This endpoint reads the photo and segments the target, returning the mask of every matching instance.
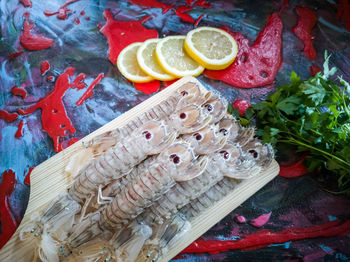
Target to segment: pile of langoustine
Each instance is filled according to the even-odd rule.
[[[195,83],[189,82],[180,87],[175,94],[121,128],[110,131],[91,140],[86,146],[94,154],[94,158],[80,169],[66,192],[58,196],[39,214],[32,217],[30,222],[20,231],[20,239],[24,241],[33,241],[34,260],[51,261],[133,261],[139,256],[143,256],[144,260],[156,261],[167,249],[169,245],[183,236],[190,228],[192,219],[229,193],[240,180],[250,178],[259,174],[261,170],[269,165],[274,157],[271,146],[261,144],[255,136],[254,128],[244,128],[231,116],[227,114],[227,101],[218,95],[202,89]]]

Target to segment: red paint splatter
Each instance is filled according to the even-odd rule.
[[[244,100],[238,99],[236,99],[233,105],[233,108],[237,108],[238,109],[241,116],[243,116],[245,112],[251,105],[250,103]]]
[[[53,82],[55,78],[53,77],[55,76],[48,76],[47,79],[48,81]]]
[[[293,33],[302,41],[304,45],[303,49],[306,56],[310,61],[315,59],[316,57],[316,52],[313,46],[312,40],[314,37],[310,34],[311,30],[315,25],[317,21],[317,18],[315,12],[307,8],[300,7],[296,7],[296,9],[298,16],[298,20],[297,25],[292,28]]]
[[[20,0],[20,1],[23,5],[25,7],[32,7],[32,3],[31,0]]]
[[[100,29],[102,28],[101,24],[97,24],[97,28]]]
[[[245,217],[243,216],[236,216],[235,218],[238,223],[243,224],[241,223],[246,223],[247,221]]]
[[[303,161],[306,159],[307,155],[306,153],[299,161],[291,165],[287,166],[280,165],[280,171],[279,176],[286,177],[284,178],[289,178],[298,177],[306,174],[307,172],[307,168],[303,165]]]
[[[9,123],[14,121],[18,118],[18,114],[16,113],[10,113],[4,110],[1,110],[0,113],[0,119],[4,119],[5,121]]]
[[[272,84],[278,71],[282,64],[282,33],[283,25],[281,20],[277,13],[276,13],[269,16],[267,23],[263,31],[259,33],[259,34],[253,45],[254,46],[249,46],[249,40],[245,38],[239,33],[231,33],[237,42],[239,47],[237,56],[234,62],[227,68],[223,70],[206,70],[204,73],[207,77],[223,81],[230,85],[237,87],[248,88],[258,87]]]
[[[158,91],[160,87],[160,82],[159,80],[155,80],[147,83],[134,83],[134,87],[138,90],[144,93],[145,94],[150,94],[154,93]]]
[[[11,237],[16,230],[17,229],[17,225],[16,221],[12,215],[10,207],[9,199],[8,198],[12,193],[17,182],[15,178],[15,173],[11,170],[5,171],[2,175],[2,181],[0,185],[0,219],[1,223],[0,246],[1,249]]]
[[[267,223],[270,218],[271,214],[271,212],[268,212],[270,213],[260,215],[260,216],[256,218],[251,221],[250,220],[250,224],[256,227],[261,227]]]
[[[337,13],[336,17],[339,19],[344,21],[345,23],[345,27],[350,33],[350,5],[348,0],[340,0],[340,4],[337,5]]]
[[[269,244],[278,243],[282,243],[304,239],[322,237],[343,236],[350,233],[350,218],[343,223],[339,220],[337,220],[320,225],[302,228],[292,228],[277,232],[273,232],[265,229],[246,236],[244,238],[237,241],[230,240],[224,241],[211,241],[197,240],[184,249],[181,253],[216,253],[226,251],[232,249],[255,249],[268,246]]]
[[[143,23],[148,22],[146,21],[152,20],[152,17],[148,15],[145,16],[141,18],[143,19],[139,20]]]
[[[88,21],[90,20],[90,17],[85,17],[85,20]]]
[[[35,167],[31,167],[28,172],[26,176],[25,174],[24,184],[29,185],[30,185],[30,176],[34,168]]]
[[[15,138],[19,138],[22,137],[23,133],[23,124],[24,124],[23,120],[21,120],[18,126],[18,128],[15,134]]]
[[[59,11],[54,12],[44,11],[45,16],[52,16],[57,14],[57,18],[60,19],[64,20],[68,18],[68,15],[72,13],[72,11],[66,7],[69,7],[67,6],[73,3],[79,1],[77,0],[68,0],[57,10]]]
[[[73,138],[69,140],[68,145],[69,146],[70,146],[77,142],[78,141],[80,140],[77,138]]]
[[[181,6],[177,8],[175,12],[177,16],[178,16],[183,20],[187,22],[194,23],[194,20],[190,15],[183,13],[191,10],[193,9],[192,5],[191,7],[185,6]]]
[[[289,5],[289,1],[287,0],[283,0],[282,6],[279,12],[279,14],[283,13],[285,10]]]
[[[200,7],[209,8],[211,7],[210,3],[207,1],[203,0],[199,0],[194,4]]]
[[[117,58],[122,49],[128,45],[134,42],[143,42],[148,39],[153,38],[157,38],[158,34],[157,30],[145,28],[142,24],[142,21],[118,21],[114,20],[112,15],[109,10],[104,10],[104,16],[107,21],[105,25],[101,28],[100,32],[105,35],[108,41],[109,49],[109,59],[114,65],[117,61]]]
[[[140,6],[148,7],[153,8],[162,8],[162,14],[163,14],[169,11],[172,7],[171,5],[167,5],[162,3],[155,0],[128,0],[128,1]]]
[[[85,15],[85,11],[81,11],[80,14],[80,15],[84,16]]]
[[[312,66],[309,66],[309,71],[311,76],[315,76],[317,73],[322,71],[323,70],[319,67],[314,65],[310,65]]]
[[[42,61],[41,64],[40,68],[41,70],[41,75],[43,76],[49,71],[50,67],[50,65],[48,61],[46,60],[44,61]]]
[[[80,22],[79,18],[75,17],[74,20],[75,24],[80,24]]]
[[[186,0],[186,4],[190,6],[191,5],[192,5],[195,0]]]
[[[26,12],[24,13],[25,19],[23,26],[23,30],[22,33],[20,37],[20,42],[24,48],[28,49],[29,50],[42,50],[51,47],[52,43],[53,43],[53,39],[48,38],[37,35],[32,35],[31,31],[34,27],[33,21],[29,21],[30,12]]]
[[[7,56],[8,59],[11,59],[19,56],[25,52],[22,51],[16,51],[18,52],[14,52]]]
[[[11,92],[13,95],[17,95],[22,97],[23,100],[25,98],[27,94],[26,90],[25,90],[21,88],[16,87],[18,86],[14,86],[13,88],[12,86]]]
[[[45,97],[40,100],[34,105],[25,110],[19,109],[18,112],[22,115],[27,115],[33,113],[36,109],[41,109],[42,113],[42,124],[43,128],[53,140],[55,152],[60,152],[63,148],[61,141],[60,143],[60,138],[76,132],[75,128],[72,125],[70,120],[67,115],[62,99],[66,91],[70,88],[78,88],[78,84],[81,82],[75,80],[71,85],[68,78],[74,75],[75,68],[69,67],[62,74],[58,76],[57,81],[56,79],[54,90]],[[83,79],[80,76],[79,80]]]
[[[202,19],[204,16],[204,14],[203,14],[201,15],[197,18],[197,19],[194,24],[195,26],[196,27],[197,27],[199,23]]]
[[[85,92],[76,103],[77,106],[83,105],[82,104],[85,100],[93,95],[93,88],[104,78],[104,74],[102,73],[103,74],[99,74],[96,79],[92,82]]]

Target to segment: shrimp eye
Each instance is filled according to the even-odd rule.
[[[187,95],[189,93],[186,91],[182,91],[181,94],[183,96]]]
[[[205,107],[208,111],[209,112],[213,111],[213,108],[211,104],[207,104],[206,106],[205,104]]]
[[[227,151],[223,150],[219,152],[223,155],[224,159],[228,159],[229,157],[229,153]]]
[[[187,113],[182,113],[178,116],[182,119],[185,119],[187,115],[185,114]]]
[[[258,156],[258,152],[253,149],[249,150],[248,152],[253,155],[254,158],[257,158]]]
[[[220,129],[219,132],[221,132],[225,137],[228,133],[228,131],[226,129]]]
[[[147,140],[151,139],[152,135],[149,131],[145,131],[141,134],[143,134]]]
[[[174,164],[178,164],[180,161],[180,157],[178,155],[174,154],[170,155],[170,160],[171,158]]]
[[[198,133],[195,133],[193,136],[197,139],[195,140],[199,140],[198,141],[202,139],[202,135]]]

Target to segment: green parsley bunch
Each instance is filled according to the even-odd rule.
[[[273,145],[280,143],[289,144],[295,146],[299,152],[309,152],[304,164],[310,171],[320,171],[326,169],[337,175],[339,189],[339,193],[350,193],[350,85],[341,77],[333,77],[337,70],[335,67],[329,69],[329,57],[326,52],[323,72],[320,72],[306,81],[302,81],[293,71],[291,74],[291,82],[289,85],[281,86],[262,103],[252,105],[245,113],[245,117],[240,117],[241,124],[245,125],[250,124],[253,119],[256,119],[257,133],[265,143],[270,143]],[[239,117],[238,111],[230,109],[235,116]]]

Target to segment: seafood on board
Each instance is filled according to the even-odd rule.
[[[243,128],[236,119],[226,113],[228,102],[219,95],[201,88],[198,84],[190,82],[181,86],[175,94],[134,119],[121,128],[106,132],[85,143],[85,150],[78,158],[91,160],[79,161],[75,158],[69,169],[74,178],[67,191],[57,196],[39,213],[34,216],[21,230],[19,238],[23,241],[32,241],[34,246],[34,260],[50,261],[135,261],[139,255],[145,260],[156,261],[168,248],[170,244],[183,236],[191,226],[191,219],[199,214],[229,193],[242,180],[256,176],[265,168],[269,166],[274,157],[273,149],[268,145],[264,145],[255,137],[254,128]]]

